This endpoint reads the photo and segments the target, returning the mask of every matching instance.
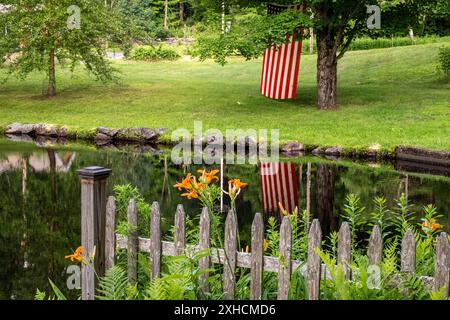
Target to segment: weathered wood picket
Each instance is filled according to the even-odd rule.
[[[211,248],[210,236],[211,232],[211,225],[208,209],[203,207],[200,219],[199,232],[199,244],[186,244],[185,213],[182,205],[178,205],[175,215],[174,230],[174,242],[162,241],[161,236],[161,213],[159,204],[154,202],[151,208],[150,237],[139,237],[137,232],[138,220],[137,206],[134,200],[130,200],[127,215],[129,228],[128,236],[115,234],[116,209],[114,197],[109,197],[105,206],[106,217],[101,220],[106,222],[100,225],[103,230],[95,228],[92,239],[98,239],[96,232],[102,235],[104,253],[99,253],[96,257],[103,261],[95,261],[99,266],[103,265],[107,268],[113,267],[116,249],[127,249],[128,281],[132,284],[137,282],[137,274],[138,252],[149,253],[150,264],[151,268],[150,273],[152,279],[160,276],[162,256],[178,256],[187,252],[192,253],[202,250],[209,250],[210,254],[199,261],[199,268],[207,271],[212,263],[224,265],[223,276],[224,299],[235,299],[236,267],[251,269],[250,299],[259,301],[262,297],[263,272],[278,272],[278,299],[283,300],[288,299],[290,277],[295,270],[299,270],[307,279],[307,292],[309,300],[318,300],[320,295],[320,280],[331,276],[316,252],[321,248],[322,234],[319,220],[314,219],[310,226],[308,236],[308,257],[306,262],[296,260],[292,260],[292,228],[288,217],[284,217],[281,224],[279,245],[280,257],[264,256],[264,229],[263,216],[259,213],[255,214],[251,229],[251,253],[237,251],[237,218],[235,212],[230,211],[226,218],[224,248]],[[435,278],[425,279],[436,291],[444,287],[446,296],[449,292],[450,247],[447,234],[442,232],[436,241]],[[351,279],[351,235],[348,223],[343,222],[338,234],[337,262],[342,265],[347,279]],[[415,242],[412,230],[407,231],[401,243],[401,272],[415,273]],[[368,247],[369,264],[380,265],[383,254],[383,244],[380,228],[375,224],[371,234]],[[102,202],[95,198],[104,196],[104,192],[96,192],[93,197],[84,197],[81,201],[100,203],[98,211],[86,210],[88,214],[104,214]],[[83,285],[89,287],[81,289],[88,294],[82,296],[83,299],[93,299],[95,288],[95,281],[82,281]],[[201,288],[206,292],[209,290],[207,281],[209,273],[203,273],[199,280]],[[86,202],[81,208],[91,208]],[[84,226],[81,232],[85,232]]]
[[[251,268],[250,300],[261,300],[263,283],[262,277],[263,271],[278,272],[278,299],[288,299],[291,273],[298,268],[308,281],[308,299],[313,300],[319,299],[321,278],[331,278],[316,251],[321,248],[322,236],[319,220],[314,219],[309,230],[308,257],[306,264],[301,261],[291,259],[292,235],[291,225],[288,217],[284,217],[280,229],[280,257],[264,256],[264,225],[261,213],[255,214],[251,230],[251,253],[237,252],[237,222],[236,215],[232,210],[228,213],[225,224],[225,248],[210,248],[210,221],[207,208],[203,209],[200,221],[200,240],[198,245],[187,245],[185,237],[185,213],[183,208],[180,204],[175,212],[174,242],[162,241],[160,227],[161,217],[159,203],[153,202],[152,209],[151,229],[149,238],[137,237],[133,227],[128,236],[116,235],[117,243],[116,248],[128,250],[128,270],[130,282],[134,284],[136,280],[137,256],[138,251],[150,253],[151,273],[152,278],[160,276],[161,255],[170,256],[177,256],[183,254],[188,246],[191,253],[201,250],[210,249],[210,256],[202,258],[199,267],[204,270],[209,269],[211,263],[223,264],[224,299],[235,299],[236,267]],[[436,275],[434,282],[434,290],[441,288],[446,285],[448,294],[449,272],[449,247],[446,233],[442,233],[437,240]],[[351,272],[349,265],[351,258],[351,238],[349,224],[344,222],[341,226],[338,236],[338,255],[337,260],[343,267],[346,277],[350,280]],[[402,242],[401,251],[401,272],[415,272],[415,241],[411,230],[407,231]],[[374,265],[380,265],[383,251],[380,230],[378,226],[374,226],[370,239],[368,252],[370,263]],[[135,221],[137,210],[133,199],[129,205],[129,224],[136,226]],[[203,274],[200,280],[207,291],[206,280],[209,274]],[[107,208],[114,208],[114,198],[109,197]],[[108,238],[114,236],[110,230]]]

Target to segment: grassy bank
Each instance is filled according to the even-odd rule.
[[[315,56],[304,56],[302,60],[297,100],[293,101],[277,102],[258,95],[261,60],[246,62],[236,58],[223,68],[212,62],[185,61],[153,63],[117,62],[116,66],[122,74],[120,84],[104,86],[92,80],[81,69],[72,77],[67,70],[59,70],[58,75],[59,96],[50,100],[42,97],[45,81],[42,75],[34,74],[25,81],[13,80],[0,87],[0,128],[14,122],[30,123],[43,122],[66,125],[79,136],[91,136],[96,126],[127,127],[134,126],[167,127],[170,132],[178,128],[193,129],[194,120],[203,120],[203,129],[218,128],[224,132],[226,128],[257,128],[280,129],[281,141],[297,140],[312,145],[340,145],[348,149],[366,149],[370,144],[379,143],[383,150],[390,151],[397,145],[409,145],[450,151],[450,84],[440,81],[435,72],[436,56],[441,43],[406,47],[352,52],[348,52],[339,65],[339,111],[321,111],[316,108]]]

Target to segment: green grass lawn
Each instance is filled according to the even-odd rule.
[[[340,145],[346,148],[363,149],[374,143],[379,143],[383,149],[391,151],[396,145],[408,145],[426,147],[439,150],[450,150],[450,84],[439,79],[436,73],[436,60],[438,49],[442,44],[432,44],[407,47],[348,52],[339,64],[339,111],[321,111],[316,108],[315,57],[306,55],[302,57],[297,100],[280,103],[263,97],[258,93],[261,68],[261,60],[249,61],[234,59],[224,68],[210,61],[206,62],[183,61],[160,63],[116,62],[117,67],[122,74],[120,84],[103,85],[96,82],[80,69],[73,76],[67,71],[58,71],[58,96],[50,100],[42,97],[46,84],[43,75],[33,74],[25,81],[12,80],[0,87],[0,128],[14,122],[31,123],[44,122],[65,125],[81,136],[91,134],[96,126],[127,127],[135,126],[156,127],[167,127],[170,131],[182,127],[192,130],[194,120],[202,120],[204,128],[280,129],[282,143],[294,139],[310,145]]]

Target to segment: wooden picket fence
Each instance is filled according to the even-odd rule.
[[[153,203],[151,209],[150,238],[139,237],[137,232],[138,214],[135,201],[131,200],[128,207],[127,215],[130,232],[127,237],[115,233],[115,221],[116,211],[114,197],[109,197],[106,206],[105,241],[105,269],[110,268],[114,263],[116,249],[127,249],[128,281],[133,284],[137,282],[137,255],[139,251],[148,253],[151,267],[150,273],[151,279],[161,276],[161,256],[178,256],[188,252],[194,252],[209,249],[210,255],[200,258],[199,269],[208,270],[211,264],[223,264],[223,279],[224,299],[235,299],[236,267],[251,268],[250,299],[255,300],[261,299],[263,271],[278,272],[278,299],[283,300],[288,298],[290,278],[293,271],[298,269],[307,278],[307,294],[310,301],[319,299],[320,280],[330,276],[315,249],[321,249],[322,236],[319,221],[314,219],[309,229],[308,255],[306,263],[291,258],[292,236],[291,224],[288,217],[283,217],[280,229],[280,257],[264,256],[264,223],[261,213],[255,214],[251,229],[251,253],[237,252],[237,215],[231,211],[227,215],[225,223],[224,248],[211,248],[210,240],[211,224],[207,208],[203,208],[200,219],[199,243],[195,245],[186,245],[185,213],[182,205],[178,205],[175,215],[174,228],[174,242],[161,241],[161,214],[158,202]],[[437,237],[434,278],[424,278],[425,283],[436,291],[445,286],[448,297],[449,279],[450,251],[447,234],[443,232]],[[338,234],[337,262],[342,265],[346,278],[351,279],[351,271],[349,264],[351,257],[351,235],[348,223],[343,222]],[[412,230],[407,231],[401,243],[401,272],[414,273],[416,266],[416,245]],[[370,265],[380,265],[383,255],[383,243],[380,228],[375,224],[368,245],[368,257]],[[199,282],[204,291],[208,291],[208,272],[201,274]]]

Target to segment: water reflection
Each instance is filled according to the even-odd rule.
[[[322,230],[323,234],[328,235],[330,232],[338,229],[338,216],[335,211],[335,197],[336,189],[337,170],[336,165],[318,164],[316,173],[315,194],[315,215],[321,223]]]
[[[23,166],[29,167],[35,172],[48,172],[53,171],[65,173],[69,171],[76,156],[76,152],[58,152],[48,148],[44,154],[42,151],[34,152],[30,155],[28,155],[24,158],[21,153],[9,154],[7,155],[6,160],[0,161],[0,173],[18,169],[27,170]]]
[[[307,193],[306,206],[303,208],[299,208],[299,195],[298,184],[302,188],[301,193],[303,196],[303,168],[302,164],[298,164],[298,171],[295,164],[291,162],[280,162],[272,163],[259,162],[260,185],[262,205],[263,212],[268,216],[274,216],[280,221],[280,206],[290,213],[294,212],[296,208],[300,211],[306,209],[309,217],[310,212],[311,192],[311,184],[307,177]],[[335,184],[337,173],[337,169],[335,165],[329,164],[317,164],[316,168],[315,185],[315,197],[314,216],[321,221],[322,230],[324,234],[328,234],[332,231],[337,230],[339,223],[338,215],[335,209]],[[309,178],[311,173],[309,168],[308,174]],[[310,162],[308,166],[310,169]]]
[[[422,173],[438,175],[450,177],[450,164],[445,165],[429,164],[413,162],[412,161],[398,160],[395,165],[396,170],[400,171],[409,172]]]
[[[259,162],[260,186],[263,212],[267,214],[273,214],[279,211],[279,206],[281,206],[290,213],[294,212],[295,208],[298,208],[298,193],[297,184],[298,176],[297,176],[295,164],[291,162],[268,162],[270,163]]]

